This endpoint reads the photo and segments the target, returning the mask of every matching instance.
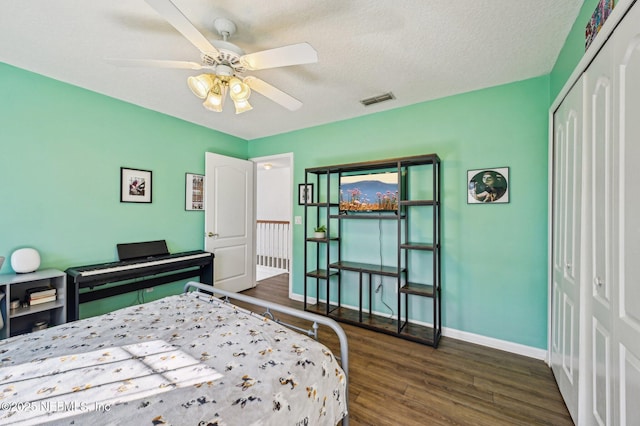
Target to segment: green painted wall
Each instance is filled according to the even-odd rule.
[[[584,53],[584,27],[598,0],[586,0],[550,75],[322,126],[248,142],[37,75],[0,63],[0,220],[0,255],[9,256],[13,250],[26,246],[36,247],[42,255],[42,267],[66,268],[74,265],[115,260],[115,245],[119,242],[167,238],[171,252],[202,248],[203,213],[184,211],[184,172],[204,173],[204,151],[243,158],[295,152],[294,188],[304,179],[304,168],[316,166],[436,152],[443,158],[443,318],[445,327],[546,349],[547,337],[547,109]],[[466,173],[467,169],[510,166],[511,202],[505,205],[466,205]],[[119,203],[119,168],[123,166],[153,170],[153,204],[149,205]],[[303,293],[303,227],[294,227],[294,292]],[[138,302],[136,293],[89,304],[80,312],[84,317]],[[143,296],[155,298],[180,289],[178,285],[165,287]],[[304,215],[294,199],[294,215]],[[7,262],[0,273],[11,272]],[[427,315],[415,319],[430,321]]]
[[[304,180],[304,168],[430,153],[437,153],[443,161],[443,323],[446,327],[541,348],[547,347],[547,112],[549,101],[549,76],[537,78],[308,129],[248,142],[250,158],[289,152],[294,152],[294,188]],[[510,166],[511,203],[498,205],[467,205],[466,200],[466,174],[469,169],[499,167]],[[303,229],[300,225],[294,227],[294,293],[303,294]],[[303,216],[303,210],[295,199],[293,215]],[[428,316],[416,316],[419,320],[430,321]],[[377,247],[371,255],[378,258]]]
[[[166,239],[171,252],[203,248],[204,212],[184,211],[185,172],[204,173],[204,153],[208,151],[247,159],[247,142],[239,139],[0,63],[0,255],[7,257],[2,273],[12,272],[7,259],[15,249],[27,246],[35,247],[41,254],[43,268],[51,267],[63,270],[67,267],[116,260],[116,243]],[[149,204],[120,203],[119,186],[121,166],[153,171],[153,202]],[[81,306],[81,315],[85,316],[137,302],[137,294],[134,293]],[[180,286],[166,286],[144,296],[155,298]]]
[[[550,75],[550,84],[551,88],[550,95],[550,102],[553,102],[577,65],[584,55],[585,51],[585,28],[600,0],[584,0],[584,3],[559,55],[559,56]]]

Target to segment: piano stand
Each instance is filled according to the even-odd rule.
[[[181,259],[180,254],[174,255],[172,261],[158,265],[153,262],[143,262],[135,267],[130,266],[123,270],[113,272],[117,267],[113,268],[113,264],[107,264],[109,272],[99,273],[99,268],[91,269],[92,273],[84,277],[82,271],[89,267],[74,267],[66,270],[67,276],[67,321],[74,321],[79,319],[79,304],[88,302],[170,283],[195,277],[199,277],[199,281],[206,284],[213,285],[214,269],[214,254],[201,251],[185,253],[185,258]],[[115,285],[101,289],[93,289],[97,286],[109,283]],[[89,288],[89,291],[79,292],[83,288]],[[145,279],[128,282],[127,281],[139,278]],[[100,265],[93,265],[94,268]]]

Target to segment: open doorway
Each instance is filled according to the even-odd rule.
[[[258,285],[262,282],[267,283],[269,278],[286,274],[286,278],[289,282],[289,294],[291,290],[292,250],[292,225],[293,175],[293,153],[288,153],[249,159],[256,164],[256,281]]]

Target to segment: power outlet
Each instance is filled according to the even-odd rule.
[[[154,291],[154,287],[149,287],[151,288],[146,288],[145,291],[146,293],[150,293]]]
[[[303,224],[302,223],[302,217],[300,216],[295,216],[294,219],[294,224],[299,225]]]

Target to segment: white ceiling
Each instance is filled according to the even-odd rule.
[[[542,75],[550,72],[584,0],[295,0],[177,0],[173,1],[203,34],[211,40],[220,39],[213,27],[214,18],[223,17],[233,20],[239,30],[230,40],[249,53],[301,42],[309,42],[318,51],[319,63],[250,72],[303,102],[301,110],[291,112],[256,93],[250,99],[254,110],[235,116],[231,101],[221,114],[205,110],[186,85],[186,78],[199,71],[143,68],[120,68],[106,62],[105,58],[185,60],[199,62],[199,51],[143,0],[5,0],[0,5],[0,61],[65,82],[249,140],[400,107],[447,96]],[[365,108],[359,100],[392,91],[397,99]]]

